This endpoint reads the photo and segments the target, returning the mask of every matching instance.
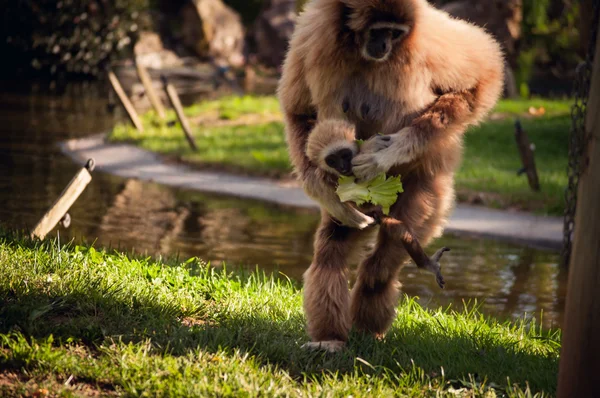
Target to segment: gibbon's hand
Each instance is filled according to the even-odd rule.
[[[320,204],[327,212],[330,216],[339,221],[342,225],[353,228],[359,229],[363,229],[376,224],[376,219],[364,214],[357,209],[346,203],[342,203],[336,193],[335,188],[329,185],[324,181],[313,175],[312,177],[305,180],[303,186],[306,193]]]
[[[378,135],[373,137],[368,140],[361,146],[359,154],[352,159],[353,173],[360,181],[367,181],[372,179],[382,173],[386,173],[395,165],[407,163],[414,159],[414,153],[411,134],[412,134],[412,128],[408,127],[401,130],[397,133],[385,136]]]

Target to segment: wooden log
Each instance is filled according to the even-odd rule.
[[[158,116],[162,120],[164,120],[166,116],[165,114],[165,110],[161,101],[154,88],[152,81],[148,72],[144,66],[137,62],[136,63],[136,67],[138,75],[144,87],[146,93],[150,101]]]
[[[523,167],[522,169],[518,171],[518,175],[525,173],[527,176],[529,184],[532,190],[538,192],[540,191],[539,179],[535,163],[534,152],[534,146],[530,142],[526,133],[523,129],[520,121],[518,119],[515,123],[515,137],[519,151]]]
[[[192,133],[191,128],[186,117],[185,116],[183,108],[176,90],[174,86],[168,82],[165,76],[161,76],[161,80],[163,81],[167,94],[172,105],[176,113],[182,127],[187,140],[191,148],[195,151],[197,150],[197,146],[193,137]]]
[[[92,179],[91,173],[94,168],[94,159],[89,159],[85,166],[78,172],[59,196],[52,206],[40,220],[35,227],[31,234],[31,238],[38,238],[43,240],[46,236],[60,221],[64,219],[66,224],[70,224],[70,217],[67,212],[81,194]]]
[[[584,167],[579,182],[573,249],[570,261],[568,286],[558,381],[558,398],[585,397],[600,397],[600,385],[596,378],[600,371],[600,273],[600,111],[600,36],[599,31],[595,53],[595,62],[587,109],[586,126],[586,135],[590,138],[582,161]]]
[[[118,79],[112,70],[109,70],[108,75],[111,84],[114,90],[117,94],[121,102],[126,110],[129,117],[132,122],[136,128],[139,132],[143,132],[143,125],[134,107],[130,101],[118,80]]]

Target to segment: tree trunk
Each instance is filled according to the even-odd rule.
[[[596,378],[600,372],[600,191],[600,111],[600,38],[596,43],[596,57],[587,109],[586,132],[589,139],[587,149],[583,163],[587,165],[581,176],[579,184],[573,250],[571,257],[568,286],[558,384],[558,398],[585,397],[600,397],[600,385]]]

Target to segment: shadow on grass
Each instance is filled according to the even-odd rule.
[[[18,332],[27,337],[44,339],[52,335],[56,345],[83,343],[92,350],[119,340],[125,343],[151,343],[155,352],[176,356],[185,355],[198,349],[212,353],[241,351],[248,354],[264,365],[275,365],[300,380],[306,376],[319,382],[326,374],[354,374],[357,370],[373,376],[410,373],[417,369],[427,377],[454,380],[472,377],[506,387],[506,379],[523,387],[528,383],[533,391],[555,391],[558,366],[558,335],[553,332],[543,333],[518,324],[499,325],[492,320],[486,320],[474,309],[465,309],[455,313],[449,310],[427,311],[407,297],[398,309],[398,319],[383,341],[377,341],[368,336],[352,333],[346,350],[336,355],[305,351],[299,347],[308,339],[303,315],[298,309],[300,291],[297,284],[275,281],[276,277],[257,273],[239,272],[232,278],[193,261],[181,264],[134,260],[119,254],[112,255],[67,245],[56,249],[54,242],[38,243],[9,234],[4,235],[0,229],[0,264],[5,268],[0,283],[0,334]],[[19,370],[28,364],[22,360],[8,356],[0,362],[3,367]],[[191,299],[181,298],[192,291]]]
[[[474,317],[472,325],[463,325],[446,333],[444,323],[431,323],[412,316],[405,310],[384,341],[376,341],[369,337],[352,332],[347,351],[335,355],[318,352],[307,352],[299,347],[307,340],[302,316],[298,315],[283,319],[271,319],[251,312],[212,315],[210,307],[200,308],[192,313],[183,314],[180,308],[159,306],[150,300],[127,303],[91,286],[87,293],[58,296],[33,292],[16,297],[9,292],[0,292],[0,334],[16,330],[27,336],[42,338],[53,335],[57,345],[69,341],[80,341],[92,349],[108,339],[137,343],[150,339],[157,352],[178,356],[197,348],[214,354],[222,350],[232,353],[236,350],[249,354],[265,365],[272,364],[289,372],[291,376],[300,379],[306,375],[318,382],[326,371],[353,374],[360,367],[362,372],[376,376],[390,371],[398,374],[416,368],[433,378],[445,375],[446,380],[464,379],[471,375],[478,380],[505,385],[507,379],[522,386],[529,385],[533,391],[555,391],[558,358],[544,353],[532,353],[521,348],[517,336],[510,344],[499,339]],[[25,363],[16,362],[3,364],[17,370]],[[407,304],[424,313],[415,302]]]

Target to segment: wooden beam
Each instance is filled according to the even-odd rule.
[[[589,139],[583,161],[584,168],[579,183],[573,248],[571,255],[563,334],[558,383],[558,398],[585,397],[600,397],[600,385],[596,378],[600,371],[600,195],[600,111],[600,31],[596,44],[592,81],[587,108],[586,133]]]
[[[526,133],[523,129],[520,121],[518,119],[515,123],[515,137],[519,151],[523,167],[518,173],[518,175],[525,173],[527,176],[529,185],[533,191],[539,192],[540,188],[538,175],[536,167],[533,146],[530,142]]]
[[[191,148],[195,151],[197,150],[197,146],[193,137],[192,133],[191,128],[186,117],[185,116],[183,108],[176,90],[174,86],[168,82],[165,76],[161,76],[161,80],[162,80],[165,86],[166,91],[170,101],[176,113],[182,127],[187,140]]]
[[[145,67],[136,61],[136,67],[138,75],[144,87],[145,92],[149,99],[158,116],[161,120],[165,120],[165,110],[161,101],[154,88],[153,83],[148,72]]]
[[[52,206],[40,220],[35,227],[31,234],[31,238],[38,238],[43,240],[50,231],[64,218],[70,225],[70,217],[67,212],[81,194],[92,179],[91,173],[94,167],[94,160],[90,159],[85,166],[78,172],[59,196]]]
[[[143,132],[143,125],[134,107],[127,96],[120,83],[117,77],[111,69],[108,73],[109,80],[114,90],[117,94],[121,102],[126,110],[129,117],[132,122],[136,128],[139,132]]]

